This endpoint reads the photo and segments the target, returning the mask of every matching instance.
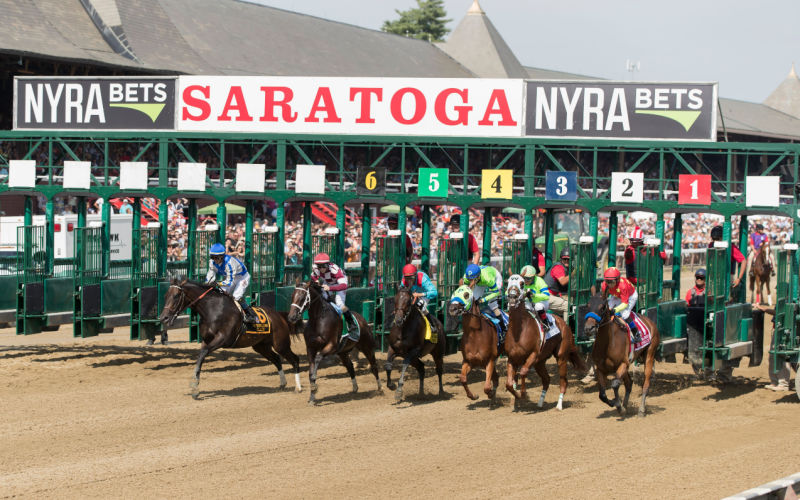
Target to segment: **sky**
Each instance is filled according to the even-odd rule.
[[[800,0],[770,0],[763,2],[748,0],[671,0],[667,2],[647,0],[479,0],[481,7],[523,65],[624,81],[719,82],[719,96],[727,98],[761,103],[787,76],[794,62],[800,63]],[[415,0],[251,0],[271,6],[377,30],[385,20],[397,19],[396,11],[416,7]],[[466,13],[474,0],[444,0],[450,30],[454,29]],[[638,70],[628,71],[626,61],[639,62]]]

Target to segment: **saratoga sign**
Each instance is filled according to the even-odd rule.
[[[179,80],[177,130],[182,131],[317,134],[513,137],[521,136],[523,117],[523,81],[506,79],[439,79],[361,78],[181,76]]]

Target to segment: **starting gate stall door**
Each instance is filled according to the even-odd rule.
[[[27,334],[41,332],[45,322],[46,311],[45,304],[45,280],[47,276],[47,267],[45,245],[45,226],[22,226],[17,229],[17,250],[16,254],[17,284],[16,334]]]
[[[336,262],[336,256],[338,255],[336,251],[337,247],[337,238],[335,234],[325,234],[321,235],[314,235],[312,242],[312,258],[319,253],[327,253],[331,260],[338,265],[343,266],[343,263]]]
[[[94,336],[100,333],[102,317],[102,297],[101,282],[103,278],[103,227],[98,227],[75,228],[74,245],[75,269],[73,274],[74,284],[73,336],[83,338]]]
[[[163,297],[159,293],[159,284],[162,280],[158,270],[160,227],[148,227],[132,231],[132,236],[135,243],[132,256],[132,266],[131,321],[130,340],[137,340],[152,339],[162,328],[158,316],[163,306]]]
[[[772,347],[769,356],[773,356],[772,365],[776,371],[781,369],[786,361],[793,363],[800,361],[800,331],[798,323],[798,313],[800,313],[800,300],[795,293],[798,287],[798,268],[796,260],[797,244],[786,244],[783,249],[776,251],[777,282],[776,289],[775,322],[774,326]],[[800,397],[800,387],[796,378],[796,389]]]
[[[194,245],[192,255],[190,255],[190,279],[195,281],[204,282],[209,268],[209,257],[211,246],[217,241],[217,227],[212,226],[202,230],[198,230],[194,232]],[[199,316],[190,313],[190,319],[189,323],[190,331],[190,341],[199,342],[202,340],[199,334]]]
[[[401,276],[402,270],[400,266],[400,238],[395,236],[385,236],[376,238],[375,316],[374,320],[375,328],[375,333],[380,339],[381,350],[385,350],[385,346],[390,328],[391,316],[394,309],[394,298]]]
[[[502,275],[506,282],[511,275],[519,274],[523,266],[530,264],[530,255],[528,251],[528,235],[522,234],[516,234],[513,239],[505,240],[503,246]]]
[[[459,286],[459,282],[465,273],[466,263],[463,257],[462,250],[463,238],[450,238],[440,240],[437,255],[436,275],[438,298],[438,307],[439,315],[447,335],[447,353],[454,353],[458,348],[461,335],[456,333],[460,327],[461,323],[460,319],[452,317],[447,313],[447,306],[452,295]]]
[[[249,271],[251,275],[250,290],[253,303],[261,306],[275,308],[275,294],[277,270],[276,250],[277,246],[277,233],[273,232],[253,233],[251,261]]]
[[[583,336],[585,316],[588,311],[587,305],[592,295],[592,287],[596,284],[597,266],[596,258],[593,248],[593,239],[589,237],[581,237],[580,243],[572,245],[570,252],[570,276],[568,298],[570,326],[573,330],[576,342],[585,353],[590,350],[594,340]]]
[[[636,273],[636,288],[638,299],[636,306],[638,312],[645,315],[655,323],[657,320],[658,301],[660,290],[661,274],[663,270],[663,265],[660,258],[658,246],[652,245],[644,245],[637,248],[637,252],[635,261]]]

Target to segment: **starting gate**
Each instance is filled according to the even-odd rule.
[[[636,289],[638,297],[637,308],[638,312],[646,316],[655,323],[657,323],[658,300],[660,295],[661,287],[661,277],[663,270],[663,264],[660,257],[658,246],[654,245],[641,245],[636,250],[636,257],[635,261],[636,275]]]
[[[277,234],[274,230],[270,232],[258,233],[253,233],[251,261],[248,269],[251,275],[250,288],[250,293],[253,303],[262,306],[275,308],[275,294],[277,271]]]
[[[210,247],[216,242],[217,236],[217,228],[198,230],[194,232],[194,246],[190,258],[189,268],[190,274],[190,279],[202,282],[204,282],[208,271]],[[190,330],[190,341],[198,342],[201,341],[199,333],[199,317],[195,314],[190,314],[189,326]]]
[[[376,269],[375,284],[376,288],[375,303],[376,308],[375,325],[375,335],[380,338],[381,349],[383,350],[386,341],[385,336],[389,333],[391,317],[394,307],[394,298],[400,279],[401,270],[400,251],[400,238],[395,236],[386,236],[376,238]]]
[[[459,286],[459,281],[464,275],[466,264],[463,257],[462,250],[463,239],[459,238],[449,238],[440,240],[437,255],[437,288],[439,301],[438,308],[444,321],[443,322],[444,328],[446,332],[455,332],[460,326],[460,321],[454,318],[449,317],[447,313],[447,305],[451,296]]]
[[[151,339],[163,328],[157,317],[163,307],[163,294],[159,292],[159,283],[163,281],[158,270],[160,227],[148,227],[132,231],[132,239],[134,243],[132,255],[131,318],[130,339],[135,340]]]
[[[588,312],[588,302],[592,295],[597,277],[597,264],[592,237],[581,237],[580,242],[573,245],[570,251],[570,274],[568,298],[569,312],[569,323],[574,333],[577,345],[584,351],[590,350],[593,340],[583,336],[583,331],[586,313]]]
[[[101,282],[104,276],[103,271],[103,226],[75,228],[74,247],[75,269],[73,275],[74,303],[73,312],[73,336],[83,338],[100,334],[102,319],[102,291]]]
[[[326,232],[325,234],[313,236],[312,245],[312,257],[319,253],[326,253],[330,257],[331,261],[341,266],[344,263],[337,262],[337,242],[338,238],[336,233],[330,233]]]
[[[784,362],[798,363],[800,359],[800,329],[798,324],[800,309],[800,300],[797,295],[798,287],[797,244],[785,244],[783,249],[776,251],[777,278],[776,291],[776,302],[774,320],[773,342],[770,354],[773,358],[773,369],[777,371],[783,367]],[[796,381],[796,389],[800,396],[800,388]]]
[[[17,229],[17,237],[16,268],[18,272],[17,277],[17,301],[16,334],[26,334],[40,332],[45,323],[45,281],[47,274],[45,231],[45,226],[22,226]]]

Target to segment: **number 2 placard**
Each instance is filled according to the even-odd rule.
[[[678,204],[710,205],[711,200],[711,175],[691,175],[681,174],[679,177],[679,189]]]
[[[625,203],[643,203],[643,173],[629,172],[613,172],[611,186],[611,202],[616,203],[620,202]]]
[[[513,194],[513,170],[496,170],[492,169],[488,170],[482,170],[481,198],[492,198],[511,199]]]
[[[419,168],[419,175],[418,194],[422,197],[447,197],[449,186],[449,170],[445,168]]]

